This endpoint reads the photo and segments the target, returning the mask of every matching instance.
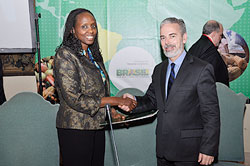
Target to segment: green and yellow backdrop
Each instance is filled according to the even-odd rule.
[[[156,0],[36,0],[35,5],[36,13],[42,13],[39,22],[41,57],[44,58],[54,56],[56,47],[61,44],[66,19],[70,11],[76,8],[85,8],[90,10],[95,16],[98,23],[99,37],[99,41],[106,68],[109,73],[111,81],[111,94],[114,95],[123,88],[136,88],[145,92],[151,80],[151,76],[154,66],[162,61],[162,57],[159,39],[159,25],[162,20],[168,17],[174,17],[181,18],[186,22],[188,37],[188,41],[185,48],[188,50],[194,42],[198,40],[201,35],[203,26],[207,20],[213,19],[222,23],[225,30],[230,30],[236,33],[242,37],[246,43],[250,43],[250,0]],[[230,88],[237,93],[240,92],[249,97],[250,95],[250,73],[247,61],[245,61],[243,70],[237,70],[237,75],[230,83]],[[245,59],[249,59],[249,52],[247,56],[246,50],[240,50],[241,58]]]

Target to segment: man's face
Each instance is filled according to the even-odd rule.
[[[221,40],[223,35],[223,28],[220,24],[220,28],[219,32],[216,32],[216,30],[213,38],[213,41],[215,46],[219,46]]]
[[[184,45],[186,42],[187,38],[187,34],[182,35],[180,27],[177,23],[169,23],[165,24],[161,27],[160,32],[161,45],[163,50],[166,57],[171,58],[177,58],[180,56],[184,49]]]

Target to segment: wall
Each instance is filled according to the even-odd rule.
[[[36,83],[36,79],[35,76],[13,76],[9,77],[3,77],[4,87],[5,95],[7,100],[8,100],[16,94],[22,92],[32,92],[36,93],[37,91]]]

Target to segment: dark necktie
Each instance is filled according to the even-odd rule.
[[[175,74],[174,70],[175,64],[173,63],[171,63],[171,70],[168,82],[168,92],[167,96],[169,94],[173,83],[175,78]]]

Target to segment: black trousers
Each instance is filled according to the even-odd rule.
[[[170,161],[164,158],[158,158],[157,156],[157,166],[200,166],[200,165],[197,160],[197,162],[188,162],[174,161]]]
[[[63,166],[104,166],[105,142],[105,131],[103,130],[83,130],[67,129],[63,129],[57,128],[59,143]]]

